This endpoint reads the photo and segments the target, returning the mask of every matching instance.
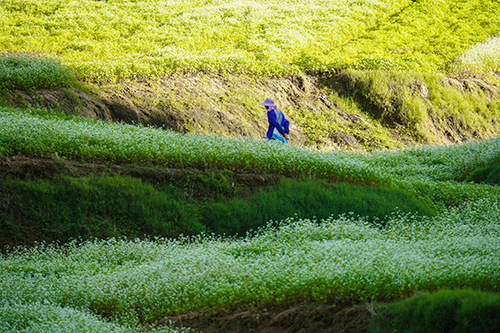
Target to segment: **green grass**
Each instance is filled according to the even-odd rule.
[[[101,175],[86,177],[57,176],[46,179],[18,179],[11,177],[0,178],[1,189],[0,197],[9,201],[3,212],[0,246],[22,244],[29,245],[36,241],[55,241],[66,242],[72,239],[80,239],[118,237],[146,237],[159,236],[176,238],[181,234],[190,236],[203,233],[225,234],[229,236],[242,235],[265,226],[271,220],[280,221],[289,217],[326,219],[331,216],[346,214],[365,217],[371,223],[379,225],[396,210],[423,216],[435,216],[435,211],[406,191],[381,187],[372,187],[343,184],[329,185],[325,182],[313,181],[282,180],[276,185],[243,198],[237,193],[193,199],[189,191],[215,192],[222,188],[214,182],[224,183],[216,176],[199,176],[181,187],[165,181],[155,186],[130,177]],[[228,184],[222,184],[229,186],[234,193],[235,188]]]
[[[434,293],[421,293],[403,301],[391,304],[386,308],[382,307],[378,308],[378,314],[371,323],[370,333],[396,331],[403,332],[433,332],[437,333],[442,332],[469,333],[492,332],[500,329],[500,320],[498,316],[500,309],[500,294],[487,293],[473,290],[444,290]]]
[[[456,61],[451,64],[451,68],[457,70],[467,70],[477,72],[487,72],[492,70],[496,71],[500,71],[500,35],[492,36],[470,48],[464,53],[457,57]]]
[[[47,88],[51,88],[59,86],[66,86],[74,83],[74,78],[72,72],[66,66],[62,65],[59,59],[38,56],[30,54],[19,53],[17,54],[0,54],[0,89],[10,89],[33,90]]]
[[[500,7],[496,1],[462,0],[377,1],[369,0],[358,1],[344,0],[326,2],[314,0],[300,2],[280,0],[267,1],[257,0],[241,2],[231,1],[219,2],[194,0],[182,1],[116,1],[16,0],[2,3],[0,7],[0,52],[31,52],[56,57],[75,71],[80,79],[100,81],[125,77],[154,76],[177,71],[242,72],[264,74],[280,74],[313,71],[327,72],[337,68],[374,69],[413,69],[429,71],[456,66],[458,57],[500,32]],[[490,58],[474,69],[488,70],[498,67],[498,58]],[[468,62],[459,61],[458,70],[470,68]]]
[[[329,88],[329,99],[334,107],[328,111],[315,114],[305,109],[286,110],[293,120],[305,133],[311,141],[322,142],[333,133],[343,133],[357,138],[358,146],[368,150],[384,148],[394,149],[403,146],[401,142],[405,139],[416,144],[425,144],[447,140],[458,141],[468,138],[483,137],[496,137],[499,128],[494,120],[500,118],[500,104],[496,98],[497,90],[495,86],[486,84],[482,87],[467,89],[467,83],[450,78],[441,73],[426,73],[407,71],[370,70],[345,70],[340,74],[326,79],[323,84]],[[361,115],[367,122],[345,124],[331,119],[336,119],[338,109],[348,113]]]

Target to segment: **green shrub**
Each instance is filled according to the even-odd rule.
[[[325,219],[333,215],[351,214],[367,217],[370,221],[374,222],[389,215],[397,209],[403,213],[418,213],[424,215],[431,216],[436,213],[426,205],[416,199],[406,191],[386,188],[344,184],[338,184],[331,186],[325,186],[321,181],[304,181],[282,180],[275,186],[266,191],[262,191],[245,200],[235,199],[224,202],[213,202],[202,207],[201,212],[202,223],[215,233],[244,234],[251,229],[255,230],[265,225],[269,221],[280,221],[289,217]]]
[[[39,56],[31,54],[17,53],[16,54],[8,53],[6,54],[0,54],[0,89],[21,89],[25,90],[70,85],[74,80],[73,73],[57,59]]]
[[[488,293],[471,290],[444,290],[434,293],[421,293],[401,302],[390,304],[386,308],[382,308],[378,316],[374,316],[370,325],[370,332],[418,332],[435,333],[448,332],[457,333],[461,332],[470,333],[498,332],[500,328],[500,294]]]
[[[471,181],[477,183],[484,183],[494,185],[500,185],[500,163],[496,163],[496,164],[489,166],[481,168],[476,169],[467,179],[467,181]]]

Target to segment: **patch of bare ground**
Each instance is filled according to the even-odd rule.
[[[253,309],[244,309],[232,312],[226,312],[222,310],[207,310],[196,312],[192,312],[162,319],[156,324],[161,325],[170,324],[177,328],[191,328],[194,332],[213,333],[244,333],[249,332],[272,333],[362,333],[367,332],[371,314],[368,308],[364,306],[339,305],[300,304],[289,307],[280,307]]]

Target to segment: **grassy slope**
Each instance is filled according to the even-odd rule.
[[[2,258],[1,282],[2,329],[21,329],[37,324],[41,330],[53,329],[53,323],[70,322],[82,330],[133,331],[126,326],[154,322],[166,315],[215,305],[221,308],[297,301],[386,300],[409,296],[418,291],[468,287],[498,292],[498,187],[462,182],[473,170],[499,161],[498,139],[447,147],[427,146],[408,150],[377,152],[372,154],[316,153],[299,147],[272,145],[254,140],[248,141],[191,135],[185,136],[125,125],[99,125],[95,122],[67,118],[37,110],[2,109],[2,155],[28,154],[35,156],[58,153],[62,157],[148,165],[159,158],[163,166],[205,165],[222,168],[261,170],[295,176],[314,174],[335,179],[388,184],[395,188],[404,189],[441,212],[437,217],[422,220],[418,217],[394,216],[386,219],[388,227],[381,231],[368,227],[362,219],[347,217],[327,221],[321,226],[308,220],[288,221],[279,229],[270,229],[240,242],[209,239],[182,245],[177,242],[118,241],[88,242],[81,246],[23,249]],[[384,5],[348,3],[338,39],[347,43],[332,51],[332,40],[322,38],[315,44],[308,38],[298,38],[293,53],[283,43],[287,34],[306,37],[313,31],[327,31],[313,15],[291,25],[295,28],[272,33],[268,15],[261,20],[262,35],[241,35],[246,28],[233,18],[246,14],[250,18],[259,9],[250,2],[243,6],[202,3],[170,3],[178,14],[190,5],[199,6],[200,11],[174,17],[143,11],[143,3],[113,2],[14,1],[2,5],[3,51],[24,51],[57,54],[83,78],[103,80],[136,74],[152,75],[179,69],[245,70],[262,73],[264,60],[273,73],[314,70],[327,71],[335,67],[434,69],[447,66],[454,57],[475,43],[498,32],[498,23],[489,16],[487,25],[484,13],[496,13],[495,2],[425,2],[400,3],[389,12],[393,14],[408,5],[402,13],[377,23],[377,11],[386,12]],[[346,95],[361,96],[356,102],[362,105],[378,105],[393,100],[407,106],[405,116],[391,113],[392,107],[382,108],[379,119],[409,121],[418,135],[425,136],[426,116],[411,115],[424,109],[407,101],[404,94],[391,96],[391,89],[380,89],[377,73],[351,72],[355,83]],[[68,198],[66,190],[71,186],[83,192],[97,188],[101,194],[121,186],[126,195],[116,200],[119,206],[139,193],[125,193],[131,188],[139,188],[154,199],[156,194],[152,188],[124,178],[78,179],[63,176],[61,184],[13,180],[8,186],[34,189],[33,194],[53,192]],[[158,30],[144,31],[139,17],[109,11],[111,6],[141,14],[146,21],[177,23],[183,43],[172,42],[171,49],[146,44],[157,40],[148,34],[156,32],[159,37],[169,36]],[[205,30],[215,36],[208,47],[199,52],[195,46],[206,45],[182,34],[190,31],[188,22],[203,22],[203,13],[215,13],[214,19],[224,22],[223,31]],[[478,100],[471,97],[471,105],[485,105],[486,118],[498,118],[497,103],[484,96]],[[180,148],[172,155],[154,145],[151,135],[165,136],[169,147]],[[213,55],[209,47],[220,48],[220,40],[229,41],[227,54]],[[270,5],[271,15],[287,18],[285,6]],[[277,50],[276,60],[250,42],[254,36],[256,44]],[[268,154],[286,156],[275,167],[265,158]],[[416,32],[423,21],[427,38],[420,40]],[[454,37],[446,40],[436,33],[440,28]],[[351,99],[340,100],[333,93],[329,98],[337,103],[352,103]],[[434,112],[439,114],[447,105],[436,101]],[[308,123],[306,111],[297,110],[296,116]],[[124,43],[109,43],[109,36],[124,39]],[[81,32],[86,32],[78,43],[69,44]],[[388,36],[384,31],[397,31],[398,39]],[[407,49],[408,36],[414,36],[413,47]],[[322,7],[331,13],[344,13],[336,8]],[[133,140],[142,136],[147,139],[148,145]],[[95,313],[111,319],[112,323],[102,321]],[[70,21],[60,20],[72,9]],[[395,82],[406,82],[404,76],[396,76]],[[353,15],[357,10],[368,14],[364,16]],[[66,27],[78,27],[66,35]],[[94,15],[81,15],[91,8]],[[431,13],[434,17],[447,20],[428,20]],[[9,207],[10,201],[3,201],[2,208]],[[362,17],[362,21],[348,21],[354,17]],[[394,46],[388,46],[387,40],[395,40]],[[425,15],[409,15],[414,10]],[[451,113],[463,108],[458,104]],[[108,61],[113,54],[118,61]],[[205,181],[221,180],[215,176]],[[179,52],[187,57],[178,60]],[[401,21],[401,29],[393,29]]]
[[[299,3],[281,0],[268,1],[224,2],[198,1],[92,1],[88,2],[18,0],[1,4],[0,52],[34,52],[58,57],[73,68],[83,78],[98,79],[146,75],[159,75],[180,69],[190,71],[204,70],[230,72],[271,73],[296,73],[310,70],[329,71],[335,68],[354,68],[413,69],[434,70],[448,67],[455,58],[469,48],[500,31],[499,9],[496,1],[432,1],[428,0],[410,1],[339,1],[327,2],[312,0]]]

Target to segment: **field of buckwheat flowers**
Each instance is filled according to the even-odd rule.
[[[273,223],[240,239],[201,235],[188,238],[136,240],[117,239],[76,241],[63,245],[40,244],[36,246],[9,249],[0,259],[0,331],[69,332],[137,332],[145,330],[144,323],[156,321],[167,315],[210,308],[232,308],[244,305],[284,304],[291,301],[390,301],[408,297],[420,291],[431,291],[449,288],[467,288],[498,292],[500,277],[499,187],[464,182],[465,175],[475,168],[490,164],[500,158],[499,139],[443,146],[424,146],[396,151],[382,151],[370,153],[320,152],[290,145],[286,146],[248,138],[228,138],[199,135],[183,135],[160,129],[110,123],[56,114],[41,110],[4,109],[0,110],[2,155],[28,154],[34,156],[56,153],[62,158],[100,158],[113,161],[183,167],[198,165],[254,170],[294,175],[311,175],[342,180],[354,179],[409,189],[435,206],[440,212],[433,218],[398,213],[397,209],[381,222],[385,227],[376,227],[360,216],[342,215],[319,221],[293,218]],[[286,155],[270,170],[267,156],[270,156]],[[163,325],[155,330],[168,332],[174,330]]]
[[[274,75],[308,72],[328,72],[336,68],[373,69],[403,69],[432,71],[449,68],[459,71],[486,66],[477,64],[478,56],[471,57],[477,44],[498,34],[500,27],[500,8],[495,0],[479,1],[421,0],[417,1],[371,0],[354,1],[350,0],[323,1],[319,0],[291,1],[286,0],[212,1],[189,0],[185,1],[124,1],[17,0],[0,2],[0,53],[25,52],[55,57],[74,70],[80,79],[93,81],[161,75],[175,71],[203,71],[227,73],[241,72]],[[498,69],[497,51],[489,51],[485,64]],[[487,42],[482,48],[498,48],[494,42]],[[465,53],[464,59],[457,62],[457,57]]]
[[[407,190],[439,212],[431,217],[394,212],[377,223],[369,223],[365,217],[345,214],[321,220],[292,218],[269,222],[268,226],[238,238],[201,234],[193,237],[136,239],[94,239],[58,244],[41,244],[5,249],[0,256],[0,332],[179,332],[168,326],[150,326],[163,318],[194,310],[263,306],[299,302],[393,302],[422,292],[463,288],[498,293],[500,288],[500,187],[465,181],[472,170],[500,162],[500,139],[359,153],[336,151],[320,151],[245,137],[229,138],[213,135],[181,134],[162,129],[85,119],[33,108],[21,109],[1,106],[0,111],[0,156],[56,156],[60,159],[173,168],[224,169],[258,173],[271,173],[293,177],[310,177],[368,185],[380,185]],[[68,85],[76,79],[89,82],[159,76],[176,71],[278,75],[302,73],[329,73],[338,69],[381,69],[491,73],[499,70],[500,7],[497,1],[364,0],[360,1],[283,0],[213,1],[208,0],[152,1],[0,0],[0,89]],[[38,56],[57,59],[38,62]]]

